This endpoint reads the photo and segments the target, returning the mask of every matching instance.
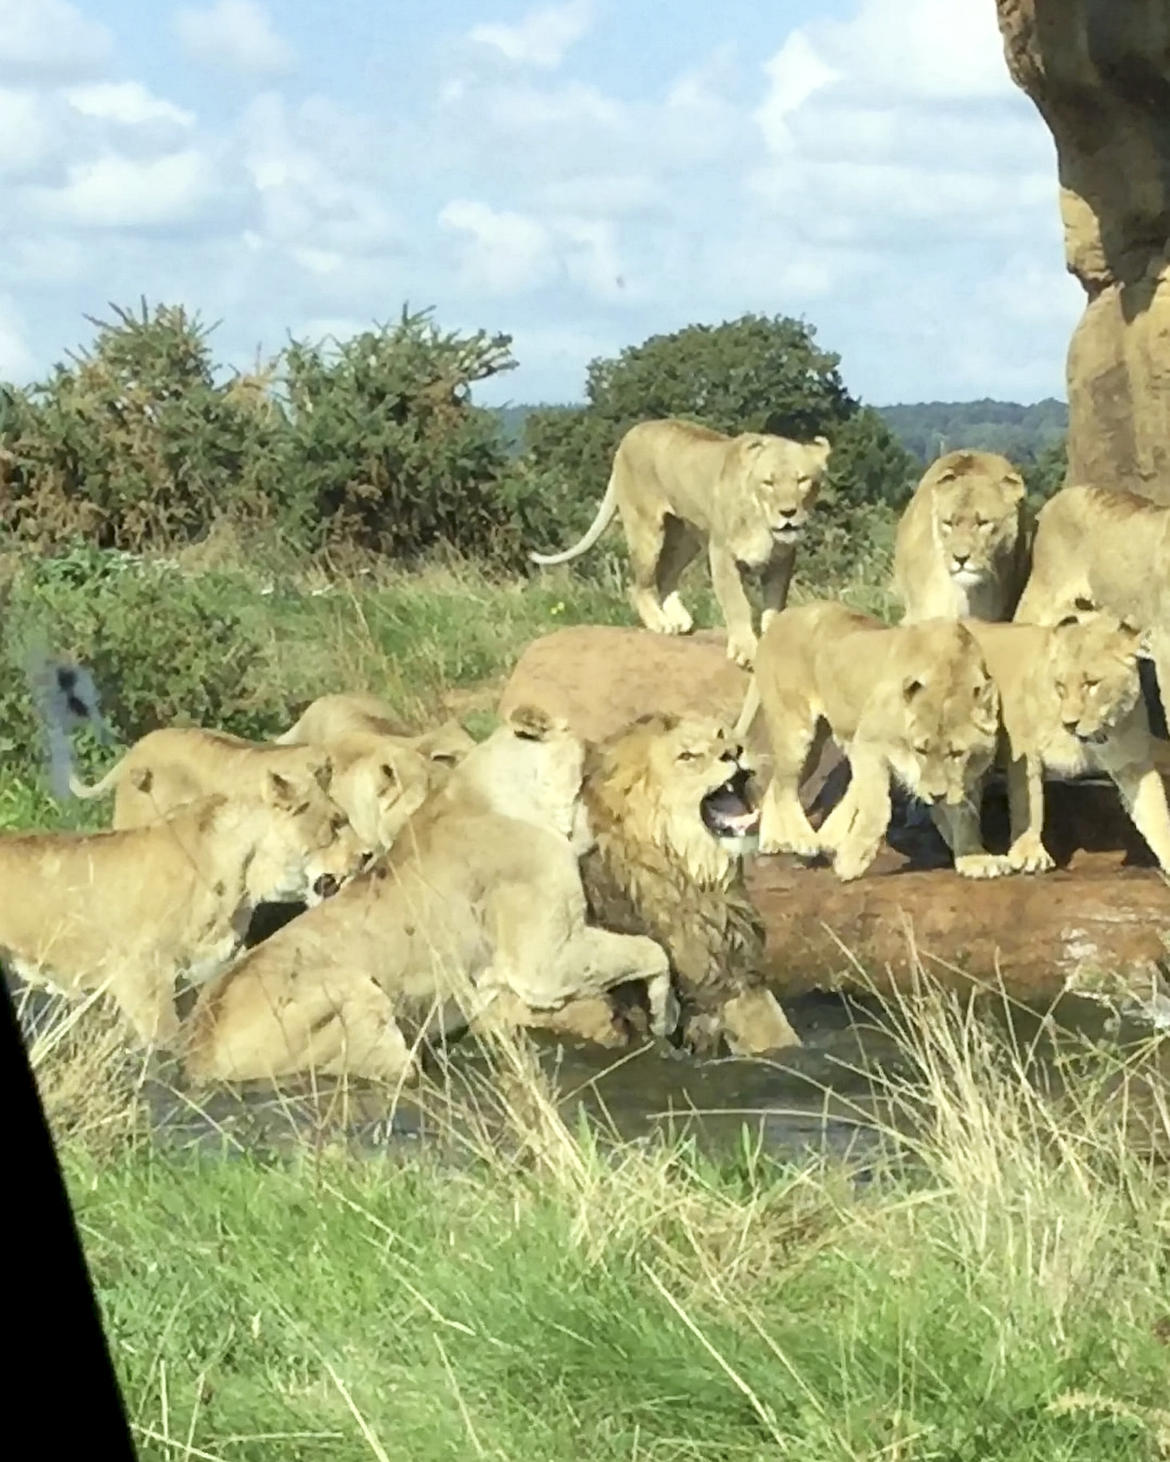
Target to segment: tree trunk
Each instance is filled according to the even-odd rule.
[[[1087,306],[1070,345],[1067,370],[1070,417],[1068,480],[1131,490],[1170,505],[1170,0],[996,0],[1010,75],[1037,105],[1053,136],[1057,153],[1067,264],[1086,290]]]

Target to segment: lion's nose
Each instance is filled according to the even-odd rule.
[[[953,560],[956,567],[961,569],[966,566],[970,556],[969,554],[959,554],[957,553],[953,555]]]
[[[338,879],[333,874],[323,874],[316,879],[313,884],[313,891],[320,899],[326,899],[336,894],[340,886]]]

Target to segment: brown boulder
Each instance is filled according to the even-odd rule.
[[[503,692],[499,706],[501,715],[527,701],[566,718],[579,736],[596,741],[618,731],[638,717],[651,712],[709,714],[735,722],[751,677],[726,658],[724,632],[699,631],[685,637],[660,635],[641,628],[583,625],[566,627],[535,640],[523,651]]]
[[[1088,301],[1068,354],[1069,480],[1135,490],[1161,503],[1170,503],[1170,9],[1165,0],[1126,0],[1125,4],[1088,0],[996,0],[1010,75],[1037,105],[1053,136],[1057,153],[1067,264],[1086,290]]]

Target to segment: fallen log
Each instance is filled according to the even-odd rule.
[[[922,816],[898,817],[871,871],[855,882],[841,883],[827,866],[807,866],[788,856],[757,857],[746,864],[747,887],[766,924],[774,990],[782,999],[818,989],[911,989],[920,968],[956,989],[992,984],[1024,1002],[1047,1002],[1071,991],[1148,1002],[1160,987],[1170,948],[1170,888],[1123,810],[1113,786],[1084,782],[1048,784],[1046,842],[1059,866],[1054,872],[981,881],[958,878],[942,840]],[[564,714],[582,735],[599,738],[651,710],[692,711],[735,719],[748,677],[723,657],[723,634],[709,630],[686,638],[659,637],[644,630],[578,625],[543,637],[526,647],[503,694],[502,707],[528,698]],[[801,790],[815,822],[834,803],[848,781],[840,755],[830,745]],[[983,815],[989,849],[1003,851],[1008,841],[1003,785],[989,791]]]

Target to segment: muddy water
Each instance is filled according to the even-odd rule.
[[[731,1153],[748,1138],[775,1157],[797,1159],[812,1152],[848,1158],[863,1172],[890,1149],[889,1130],[906,1122],[904,1110],[889,1103],[889,1083],[909,1079],[913,1071],[877,1007],[829,995],[806,996],[787,1009],[804,1044],[771,1060],[733,1058],[697,1061],[656,1045],[621,1053],[535,1036],[532,1041],[560,1114],[573,1127],[584,1117],[600,1131],[628,1141],[660,1134],[687,1135],[708,1154]],[[492,1073],[485,1053],[464,1041],[431,1068],[422,1092],[403,1092],[395,1102],[380,1090],[328,1083],[277,1092],[266,1086],[220,1089],[189,1097],[160,1074],[145,1090],[153,1137],[164,1147],[228,1152],[256,1149],[276,1156],[339,1141],[364,1156],[401,1159],[425,1149],[457,1161],[485,1148],[516,1147],[518,1132],[539,1130],[537,1115],[525,1115],[523,1092],[511,1099],[519,1120],[502,1115],[510,1084]],[[1107,1029],[1100,1007],[1086,1000],[1062,1005],[1060,1016],[1070,1037],[1117,1038],[1116,1021]],[[1036,1049],[1042,1066],[1055,1051],[1051,1026],[1021,1011],[1012,1022],[1016,1044]]]

